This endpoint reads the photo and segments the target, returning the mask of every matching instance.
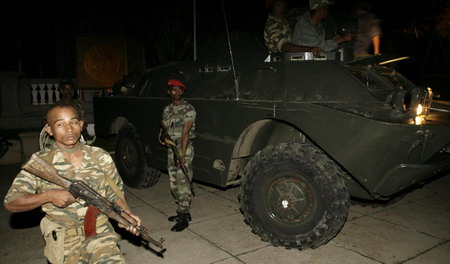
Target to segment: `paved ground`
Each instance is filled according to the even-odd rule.
[[[166,220],[175,210],[175,205],[169,192],[167,176],[164,175],[156,186],[146,190],[126,189],[127,198],[134,212],[140,216],[154,238],[164,237],[167,250],[162,258],[124,238],[119,242],[128,264],[155,263],[218,263],[223,264],[246,263],[359,263],[374,264],[378,263],[435,264],[450,263],[450,174],[409,193],[397,203],[386,207],[373,208],[356,205],[351,206],[347,222],[339,234],[327,244],[315,250],[300,251],[274,247],[260,240],[243,221],[243,216],[240,212],[237,197],[240,188],[221,190],[202,185],[196,184],[197,195],[193,202],[192,214],[193,220],[188,229],[180,233],[174,233],[170,231],[172,224]],[[43,243],[38,226],[39,218],[38,213],[11,214],[3,209],[0,213],[0,263],[24,263],[43,264],[47,263],[42,252]],[[2,198],[19,168],[19,164],[0,165],[0,194]]]

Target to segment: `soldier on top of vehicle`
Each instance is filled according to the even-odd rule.
[[[322,50],[315,46],[308,46],[296,45],[292,43],[292,32],[289,26],[289,24],[285,17],[287,10],[288,4],[286,0],[266,0],[266,8],[269,9],[269,13],[268,18],[265,25],[264,33],[264,37],[266,45],[270,53],[287,52],[312,52],[317,56]]]
[[[338,44],[348,41],[352,40],[352,34],[348,33],[342,36],[338,35],[335,36],[331,39],[325,39],[325,31],[321,21],[327,18],[329,14],[328,6],[333,3],[327,0],[310,0],[310,11],[302,15],[298,20],[294,30],[292,41],[295,45],[306,46],[317,46],[324,51],[331,51],[337,48]]]
[[[353,48],[354,50],[354,55],[356,58],[360,58],[372,55],[370,52],[372,50],[374,54],[380,54],[380,49],[381,35],[382,33],[380,25],[380,21],[375,15],[370,12],[371,4],[369,0],[360,0],[357,5],[354,16],[358,21],[358,31]]]

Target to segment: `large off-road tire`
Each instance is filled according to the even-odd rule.
[[[349,196],[344,175],[339,166],[318,148],[307,143],[283,143],[267,147],[256,154],[249,162],[245,168],[245,172],[241,182],[241,194],[240,198],[241,208],[247,223],[252,227],[252,231],[260,236],[263,241],[267,241],[274,245],[300,249],[315,248],[326,243],[336,236],[346,221],[349,208]]]
[[[130,125],[126,125],[120,129],[117,137],[115,149],[115,161],[120,175],[126,185],[133,188],[145,188],[150,187],[157,183],[160,177],[161,173],[160,171],[148,166],[145,159],[145,154],[138,134],[134,126]]]

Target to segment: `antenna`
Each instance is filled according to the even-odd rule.
[[[196,61],[197,59],[197,33],[196,10],[196,0],[193,0],[193,50],[193,60]]]
[[[225,1],[221,0],[223,12],[224,19],[225,21],[225,25],[228,43],[228,46],[231,59],[232,68],[235,86],[236,92],[236,100],[239,100],[239,88],[238,81],[236,75],[235,67],[234,63],[233,54],[231,46],[230,36],[228,28],[227,20],[225,11],[224,2]]]

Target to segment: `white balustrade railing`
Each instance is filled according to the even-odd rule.
[[[59,100],[60,98],[60,94],[58,90],[59,83],[31,83],[30,85],[31,91],[32,105],[49,105],[53,104]]]
[[[21,78],[11,75],[12,77],[8,75],[0,76],[0,126],[5,129],[28,128],[34,128],[41,125],[42,119],[49,106],[54,104],[60,100],[61,95],[58,90],[60,79],[31,79]],[[82,103],[85,110],[86,121],[93,123],[93,98],[97,96],[105,96],[102,88],[94,89],[78,89],[78,97]]]
[[[32,80],[35,81],[28,84],[23,84],[30,88],[31,96],[31,105],[51,105],[55,103],[60,100],[60,93],[58,90],[59,83],[46,82],[38,83],[37,84],[36,79]],[[91,89],[87,90],[77,90],[79,99],[84,102],[92,102],[92,98],[96,96],[104,96],[104,92],[100,89]]]

